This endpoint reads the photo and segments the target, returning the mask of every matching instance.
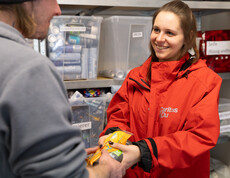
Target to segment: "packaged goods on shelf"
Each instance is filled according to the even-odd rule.
[[[219,101],[219,109],[220,125],[220,136],[219,141],[223,142],[224,141],[230,140],[230,99],[224,98],[220,98]]]
[[[207,61],[208,66],[216,72],[219,73],[226,72],[230,72],[230,30],[217,30],[213,31],[210,31],[198,32],[198,36],[199,46],[201,58],[206,59]]]
[[[100,32],[102,17],[88,16],[57,16],[52,19],[49,30],[47,40],[48,55],[51,61],[56,65],[58,70],[62,75],[64,80],[83,79],[93,79],[97,78],[98,64],[99,43],[100,39]]]
[[[124,78],[129,71],[133,68],[142,65],[150,55],[149,43],[150,41],[150,36],[152,28],[152,17],[130,16],[112,16],[103,19],[101,26],[101,32],[99,66],[99,75],[101,76],[113,78]]]
[[[81,97],[70,101],[72,107],[73,115],[72,125],[75,126],[79,127],[82,131],[82,138],[85,144],[86,149],[87,148],[97,146],[100,133],[103,131],[104,127],[104,119],[105,109],[106,99],[105,97],[101,97],[87,98]]]

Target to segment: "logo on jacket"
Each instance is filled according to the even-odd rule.
[[[178,108],[174,108],[168,107],[167,108],[161,107],[160,112],[160,118],[168,118],[170,113],[173,113],[171,112],[176,113],[178,112]]]

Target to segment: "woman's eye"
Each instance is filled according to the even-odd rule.
[[[160,31],[158,28],[153,28],[153,30],[156,34],[157,33]]]
[[[174,36],[174,33],[173,33],[169,31],[166,33],[170,36]]]

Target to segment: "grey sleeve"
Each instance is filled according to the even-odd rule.
[[[7,138],[7,146],[9,153],[9,163],[14,174],[19,177],[28,178],[37,178],[48,177],[57,178],[88,177],[88,173],[85,160],[86,156],[84,144],[81,139],[81,133],[79,129],[71,126],[70,122],[72,115],[70,106],[67,97],[64,85],[60,77],[49,63],[34,61],[29,66],[25,66],[23,70],[17,71],[11,78],[6,85],[6,89],[2,94],[2,105],[4,109],[4,114],[7,119],[9,135]]]

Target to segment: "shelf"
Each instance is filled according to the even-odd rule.
[[[121,85],[123,83],[123,79],[118,79],[104,78],[100,77],[96,79],[78,80],[76,80],[64,81],[65,84],[67,89],[75,89],[92,88],[102,88],[111,87],[111,85]],[[228,72],[224,73],[218,73],[219,76],[223,79],[230,79],[230,73],[226,73]]]
[[[166,3],[170,1],[168,0],[160,0],[162,1],[156,0],[112,0],[93,0],[95,1],[89,0],[58,0],[58,3],[62,6],[67,6],[65,5],[74,6],[83,6],[96,7],[100,6],[109,7],[132,8],[138,9],[142,8],[147,9],[155,9],[160,7]],[[205,9],[209,10],[214,9],[220,9],[222,10],[227,9],[225,10],[230,9],[230,2],[222,1],[183,1],[187,4],[188,4],[191,9],[201,9],[199,10]]]
[[[83,12],[87,14],[102,14],[107,10],[111,12],[118,10],[122,10],[138,15],[142,14],[147,15],[152,15],[152,12],[166,3],[171,1],[169,0],[139,0],[92,0],[57,0],[62,9],[63,14],[80,14]],[[65,81],[67,89],[93,88],[100,88],[109,87],[112,85],[118,85],[122,84],[123,80],[119,80],[106,78],[100,78],[96,80],[90,79],[92,80],[79,80]],[[230,10],[230,1],[190,1],[188,0],[183,2],[187,3],[192,10],[208,10],[204,12],[208,12],[210,10],[215,12],[220,10],[221,11]],[[230,73],[218,73],[224,79],[230,79]],[[89,10],[88,12],[83,10],[81,9],[85,9]],[[122,11],[117,11],[121,14],[122,14]],[[146,13],[140,12],[142,10]],[[131,11],[134,10],[134,12]]]
[[[64,81],[65,85],[66,85],[66,89],[75,89],[92,88],[102,88],[111,87],[111,85],[121,85],[123,83],[123,79],[116,79],[104,78],[100,78],[100,77],[97,79],[92,79],[82,80],[78,80]]]

